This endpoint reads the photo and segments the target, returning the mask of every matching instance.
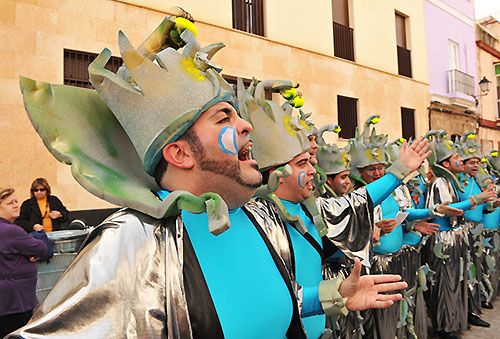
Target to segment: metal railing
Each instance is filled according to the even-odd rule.
[[[412,77],[411,56],[411,51],[403,47],[397,46],[398,69],[398,74],[403,76]]]
[[[333,22],[334,44],[334,55],[341,58],[349,60],[354,61],[354,54],[353,33],[353,29],[351,28],[335,22]]]
[[[455,69],[456,70],[451,70],[447,71],[448,75],[448,93],[455,93],[457,92],[472,96],[475,96],[474,89],[475,84],[474,81],[474,77],[468,74]]]

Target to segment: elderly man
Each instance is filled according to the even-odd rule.
[[[23,338],[39,336],[111,337],[238,338],[250,337],[304,338],[297,289],[290,266],[290,245],[276,212],[271,209],[264,212],[253,205],[245,205],[261,183],[261,176],[251,155],[250,124],[238,117],[238,105],[231,88],[218,73],[220,69],[209,60],[224,45],[214,44],[201,48],[195,38],[197,31],[193,24],[184,17],[165,19],[147,40],[136,50],[122,32],[118,37],[124,65],[116,75],[104,68],[110,56],[109,50],[104,50],[89,67],[90,78],[97,91],[57,86],[22,78],[21,84],[26,108],[34,125],[51,152],[60,160],[72,164],[73,175],[89,191],[113,203],[130,207],[111,216],[91,234],[80,254],[37,311],[29,324],[18,331]],[[330,300],[322,300],[333,308],[343,303],[342,296],[350,296],[347,304],[356,309],[390,305],[397,296],[389,298],[379,293],[406,287],[398,276],[354,277],[326,287]],[[161,188],[167,192],[163,202],[155,194]]]

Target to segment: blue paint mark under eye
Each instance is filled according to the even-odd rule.
[[[459,160],[456,161],[456,166],[458,167],[462,166],[461,165]]]
[[[298,183],[299,187],[304,188],[306,184],[306,177],[307,175],[305,171],[300,171],[298,175]]]
[[[219,146],[224,153],[232,155],[237,155],[238,153],[238,148],[236,138],[236,132],[235,128],[225,126],[227,127],[222,128],[219,133],[218,136],[218,140]]]

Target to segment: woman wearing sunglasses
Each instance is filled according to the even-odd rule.
[[[17,224],[24,228],[26,232],[31,233],[29,232],[45,230],[47,232],[59,230],[64,227],[68,220],[68,211],[57,196],[51,195],[51,189],[46,179],[44,178],[38,178],[32,182],[30,192],[31,198],[23,202],[21,206],[20,216],[16,221]]]

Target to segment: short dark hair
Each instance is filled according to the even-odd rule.
[[[200,140],[192,127],[190,127],[181,137],[176,140],[184,140],[189,144],[191,149],[195,156],[199,157],[203,157],[204,153],[204,149],[202,144]],[[168,162],[162,156],[153,173],[153,177],[157,184],[161,187],[161,182],[166,171],[168,166]]]

